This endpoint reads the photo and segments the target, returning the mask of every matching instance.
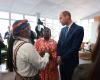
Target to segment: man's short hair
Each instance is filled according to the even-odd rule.
[[[64,11],[61,13],[65,16],[69,16],[71,19],[71,13],[68,11]]]

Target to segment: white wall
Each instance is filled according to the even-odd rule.
[[[98,25],[98,22],[94,22],[91,27],[92,27],[91,30],[91,42],[94,43],[95,43],[97,38],[97,34],[98,30],[97,32]]]

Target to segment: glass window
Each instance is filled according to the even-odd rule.
[[[47,27],[51,29],[51,38],[57,41],[58,41],[60,32],[62,27],[61,26],[60,24],[48,24],[50,23],[46,24],[46,28]]]
[[[53,20],[53,24],[60,24],[59,20]]]
[[[11,13],[11,19],[18,20],[23,19],[23,15],[21,14]]]
[[[84,40],[82,41],[86,42],[90,41],[90,37],[89,33],[90,35],[89,25],[89,21],[87,20],[81,20],[81,26],[83,26],[84,30]]]
[[[3,38],[4,39],[5,32],[9,31],[8,30],[9,22],[9,20],[4,20],[0,19],[0,32]],[[7,44],[7,42],[8,41],[4,40],[4,43]]]
[[[35,28],[37,24],[36,22],[29,22],[32,30],[35,31]]]
[[[45,21],[45,18],[41,17],[40,18],[41,21]]]
[[[32,21],[36,22],[37,20],[38,19],[34,16],[31,16],[25,15],[25,19],[29,20],[27,21]]]
[[[49,23],[53,23],[53,20],[48,18],[46,18],[46,24]]]
[[[0,18],[9,19],[9,13],[8,12],[4,12],[0,11]]]
[[[93,23],[94,21],[94,19],[89,19],[89,23]]]
[[[91,39],[93,36],[92,34],[95,34],[92,32],[94,28],[93,27],[94,19],[89,19],[89,31],[90,33],[89,34]]]
[[[13,23],[17,20],[11,20],[11,25],[12,27]]]
[[[80,25],[81,24],[81,20],[76,20],[76,24]]]

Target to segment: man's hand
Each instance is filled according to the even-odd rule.
[[[43,56],[44,61],[43,68],[44,70],[46,66],[49,62],[49,57],[50,57],[49,53],[45,53],[44,58]]]
[[[61,57],[59,55],[57,58],[57,62],[60,66],[62,64]]]

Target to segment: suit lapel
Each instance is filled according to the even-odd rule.
[[[61,44],[63,44],[65,39],[65,29],[63,29],[62,33],[61,37],[62,35],[61,40]]]
[[[65,42],[69,39],[70,35],[73,31],[73,30],[75,23],[73,23],[68,32],[66,37],[64,41]]]

